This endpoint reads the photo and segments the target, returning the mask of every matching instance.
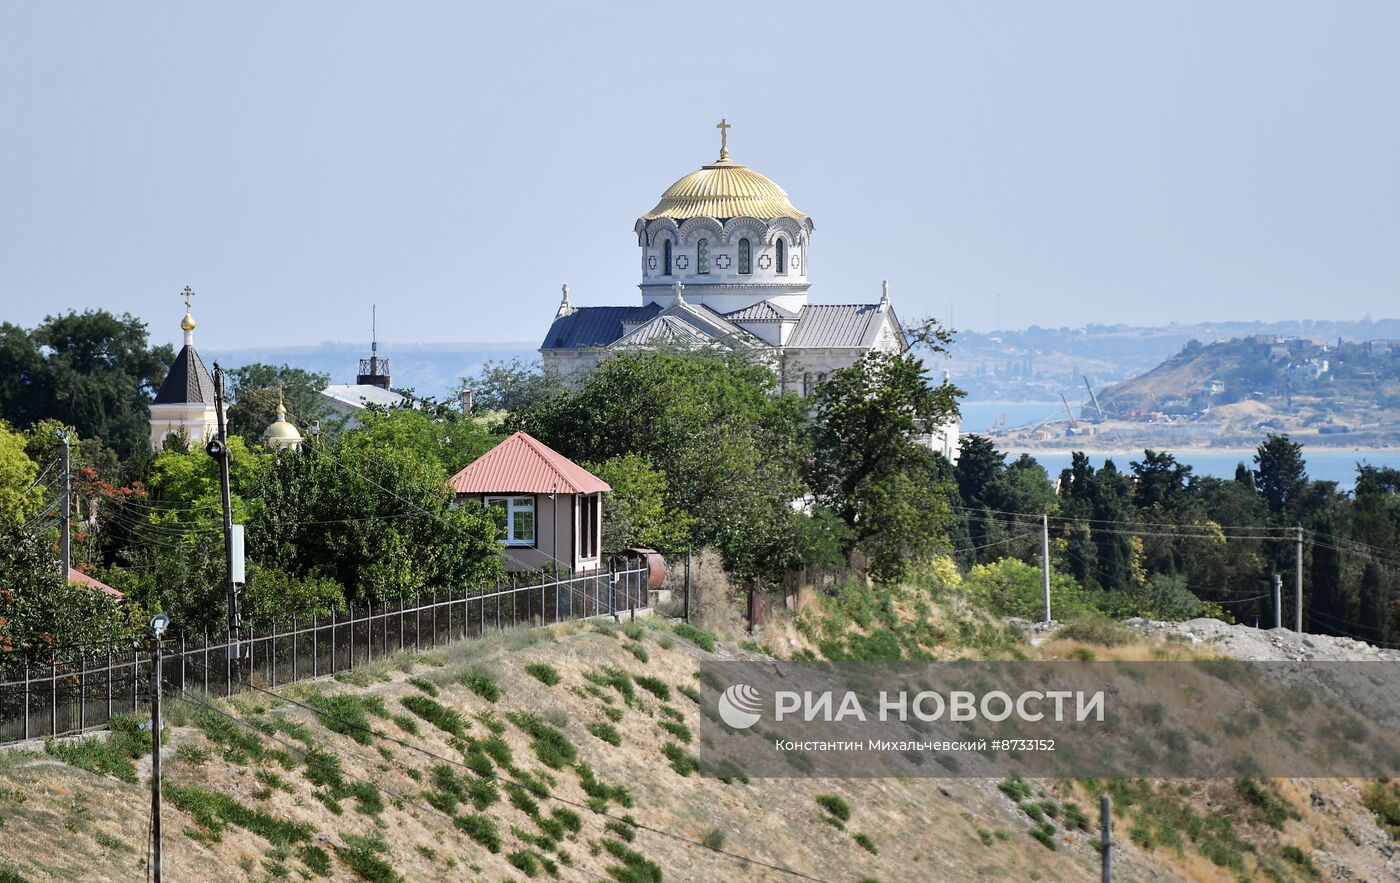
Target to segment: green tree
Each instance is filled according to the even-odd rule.
[[[108,649],[131,633],[128,622],[107,595],[67,581],[60,573],[60,567],[48,538],[11,524],[0,526],[0,662],[14,659],[35,662],[72,660],[82,653]]]
[[[1287,435],[1270,434],[1259,446],[1254,457],[1255,468],[1253,473],[1256,489],[1263,497],[1270,511],[1279,516],[1295,515],[1300,497],[1306,489],[1308,481],[1301,445],[1290,440]]]
[[[10,323],[0,327],[0,402],[0,416],[21,428],[44,418],[55,418],[75,427],[82,437],[100,439],[124,457],[148,444],[150,398],[175,358],[170,346],[150,347],[145,324],[126,313],[119,317],[104,310],[50,316],[29,334]]]
[[[558,372],[542,365],[539,361],[529,362],[516,358],[508,362],[488,360],[477,375],[462,378],[457,391],[458,396],[467,388],[472,392],[474,408],[479,411],[513,411],[540,406],[548,400],[564,392],[565,386]]]
[[[850,368],[834,371],[819,388],[813,401],[814,443],[810,483],[818,502],[838,515],[854,533],[856,546],[870,554],[872,571],[881,579],[898,579],[910,559],[933,553],[937,541],[946,540],[951,518],[947,500],[956,483],[946,463],[913,440],[926,427],[941,425],[957,414],[957,398],[962,392],[947,383],[935,388],[925,380],[923,363],[918,358],[871,352]]]
[[[339,440],[342,448],[364,451],[400,451],[430,463],[451,476],[477,459],[501,441],[502,436],[489,432],[482,421],[442,404],[419,402],[415,406],[388,409],[374,407],[366,409],[359,417],[360,426]]]
[[[0,523],[22,523],[37,511],[43,503],[44,490],[36,484],[39,469],[26,453],[24,437],[10,429],[8,425],[0,420]]]
[[[645,458],[635,454],[625,454],[585,467],[611,486],[612,490],[606,495],[602,509],[604,550],[613,551],[634,547],[643,547],[672,552],[684,550],[693,529],[692,519],[684,513],[667,507],[668,487],[665,474],[651,465]]]
[[[412,597],[432,589],[475,587],[494,581],[501,574],[499,533],[490,513],[476,506],[456,506],[455,496],[446,485],[448,474],[437,461],[409,449],[358,439],[353,431],[337,439],[305,444],[300,451],[283,451],[271,457],[257,477],[258,505],[252,509],[248,530],[249,559],[301,582],[330,578],[345,588],[346,601],[381,600],[401,595]]]
[[[313,422],[326,419],[332,411],[320,392],[330,383],[329,375],[284,365],[276,366],[260,363],[253,363],[227,370],[229,398],[233,403],[228,412],[228,433],[244,437],[251,442],[260,443],[266,429],[276,420],[279,398],[284,403],[289,420],[298,426],[304,436],[308,436]]]
[[[799,470],[809,451],[804,402],[793,396],[777,394],[775,377],[768,368],[735,354],[637,351],[609,357],[585,376],[578,387],[512,413],[505,423],[506,430],[524,430],[575,461],[597,463],[628,454],[638,454],[667,476],[667,507],[693,517],[692,544],[719,547],[731,572],[741,580],[777,576],[796,563],[798,515],[789,504],[805,494]]]

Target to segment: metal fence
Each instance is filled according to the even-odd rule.
[[[399,651],[429,649],[453,641],[476,639],[492,631],[602,616],[632,615],[650,606],[645,564],[630,565],[626,568],[488,589],[439,592],[351,609],[347,614],[247,626],[239,640],[231,644],[225,633],[167,636],[163,645],[163,681],[176,689],[228,696],[249,682],[268,688],[348,670]],[[114,714],[137,711],[148,705],[151,664],[149,653],[114,649],[98,655],[0,670],[0,745],[41,737],[69,735],[103,727]]]

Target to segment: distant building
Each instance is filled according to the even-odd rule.
[[[355,384],[329,385],[320,392],[332,413],[339,418],[345,428],[355,428],[358,424],[358,413],[371,406],[390,408],[403,405],[407,400],[404,395],[392,389],[389,360],[378,358],[377,349],[377,316],[372,330],[371,357],[360,360]]]
[[[195,349],[193,334],[196,324],[192,316],[189,299],[194,293],[188,286],[184,289],[185,313],[180,325],[185,337],[183,344],[150,406],[150,437],[153,450],[160,451],[171,437],[185,436],[191,445],[200,446],[217,435],[218,416],[215,404],[214,384],[210,373]]]
[[[450,478],[449,485],[462,501],[497,509],[502,515],[503,561],[507,571],[537,571],[552,566],[570,572],[592,571],[601,568],[602,498],[611,486],[526,433],[518,431]]]
[[[909,344],[890,300],[888,282],[875,303],[810,304],[809,253],[814,224],[773,180],[731,160],[727,145],[728,124],[722,121],[719,159],[678,179],[634,225],[641,260],[640,305],[575,306],[567,287],[540,350],[544,364],[567,378],[591,369],[607,356],[633,348],[668,346],[731,348],[748,353],[773,368],[783,391],[809,397],[832,371],[850,367],[871,351],[901,353]],[[947,445],[948,434],[942,427],[925,434],[933,449],[956,451],[956,425],[952,426],[953,445]]]
[[[279,390],[279,401],[277,409],[277,420],[267,428],[264,434],[264,445],[271,450],[298,450],[301,444],[302,437],[299,431],[292,423],[287,420],[287,413],[282,397],[281,390]]]

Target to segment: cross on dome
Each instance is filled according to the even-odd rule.
[[[721,134],[721,148],[719,158],[722,162],[729,159],[729,153],[727,147],[727,130],[733,126],[726,121],[723,117],[720,123],[716,124],[716,128],[720,130]]]

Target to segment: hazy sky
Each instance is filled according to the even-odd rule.
[[[367,339],[370,303],[379,303],[380,338],[392,341],[541,340],[567,280],[578,304],[636,303],[640,261],[631,226],[669,184],[717,155],[716,121],[728,117],[733,157],[774,178],[814,220],[813,299],[822,302],[875,301],[885,277],[904,320],[931,313],[969,329],[1111,322],[1396,315],[1400,313],[1400,10],[1397,2],[1003,3],[976,2],[719,4],[337,3],[7,3],[0,7],[0,319],[31,325],[51,311],[99,306],[144,316],[157,340],[177,339],[181,287],[196,288],[200,342],[209,348]]]

